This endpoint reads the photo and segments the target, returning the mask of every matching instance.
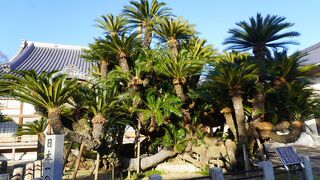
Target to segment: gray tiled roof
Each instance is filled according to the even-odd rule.
[[[34,69],[37,73],[41,73],[43,71],[52,72],[50,71],[56,70],[66,72],[72,71],[74,76],[76,76],[81,79],[87,75],[89,71],[93,64],[90,62],[88,62],[80,56],[84,53],[82,50],[84,47],[65,45],[60,45],[45,43],[26,41],[23,44],[22,50],[19,52],[17,56],[7,63],[0,65],[0,74],[4,73],[5,69],[4,65],[10,66],[10,70],[29,70]]]
[[[301,51],[303,53],[307,55],[302,58],[304,60],[305,60],[304,64],[320,64],[320,42],[316,44],[305,49]]]

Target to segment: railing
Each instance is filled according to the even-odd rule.
[[[264,180],[275,180],[275,175],[287,173],[290,177],[290,172],[295,172],[302,171],[305,177],[300,179],[313,180],[311,165],[308,155],[303,157],[302,156],[304,168],[298,167],[297,164],[295,169],[291,169],[288,171],[284,170],[284,166],[272,166],[272,163],[269,161],[265,161],[259,162],[259,168],[253,170],[243,171],[228,172],[224,174],[221,168],[216,167],[210,168],[209,173],[210,171],[210,176],[204,176],[191,178],[179,179],[180,180],[199,180],[203,179],[218,180],[225,180],[223,179],[232,180],[240,180],[247,179],[260,178]],[[25,168],[21,167],[15,168],[11,177],[7,174],[4,175],[6,167],[6,162],[2,161],[0,165],[0,177],[3,179],[9,177],[13,180],[20,180],[24,179],[25,180],[40,179],[43,175],[42,161],[39,160],[32,163],[27,164]],[[148,180],[162,180],[162,177],[159,175],[151,175]]]
[[[302,156],[304,168],[299,167],[288,171],[284,170],[284,166],[274,166],[273,168],[271,161],[265,161],[259,162],[259,168],[254,170],[242,171],[230,172],[223,174],[223,172],[221,168],[216,167],[210,168],[209,173],[210,171],[210,176],[204,176],[192,178],[178,179],[181,180],[196,180],[200,179],[221,180],[225,180],[223,179],[232,180],[238,180],[249,179],[260,178],[264,180],[273,180],[275,179],[275,175],[280,174],[288,173],[292,172],[303,171],[304,177],[305,180],[313,180],[312,170],[311,168],[311,164],[308,156],[304,156],[303,158]],[[162,180],[162,177],[159,175],[151,175],[150,177],[149,175],[149,180]],[[238,176],[243,175],[240,177]]]
[[[1,171],[2,170],[0,173],[0,179],[2,180],[2,179],[21,180],[33,180],[39,178],[41,178],[43,174],[42,171],[42,164],[43,164],[41,160],[38,160],[33,163],[29,163],[24,167],[18,167],[14,168],[12,175],[10,177],[10,174],[4,174],[8,172],[6,172],[6,163],[7,165],[6,161],[1,161],[1,165],[4,165],[5,165],[5,167],[0,166]]]

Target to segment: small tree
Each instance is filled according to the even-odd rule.
[[[37,135],[38,139],[37,150],[37,159],[39,160],[43,158],[43,157],[42,153],[44,152],[45,136],[44,132],[48,124],[46,118],[43,117],[39,120],[35,120],[35,121],[23,124],[22,125],[18,127],[18,129],[16,133],[17,136],[28,135]]]
[[[16,71],[15,74],[6,74],[2,75],[2,79],[0,82],[0,84],[5,86],[10,89],[10,94],[15,97],[22,101],[27,102],[46,111],[46,115],[48,118],[48,122],[52,129],[55,134],[63,134],[63,126],[60,117],[62,105],[66,103],[68,99],[73,93],[77,88],[77,80],[67,80],[67,74],[58,74],[54,71],[50,73],[42,72],[39,76],[34,69],[29,71]]]

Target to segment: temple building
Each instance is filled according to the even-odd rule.
[[[93,64],[80,57],[84,53],[83,51],[86,47],[77,46],[46,43],[29,41],[23,41],[20,49],[16,56],[8,62],[4,64],[0,64],[0,74],[7,73],[14,70],[29,70],[34,69],[39,74],[43,71],[50,72],[56,70],[67,74],[71,77],[75,77],[81,80],[85,80],[88,77],[90,69]],[[27,103],[21,102],[9,97],[0,97],[0,109],[3,114],[8,116],[14,120],[14,122],[10,122],[0,123],[0,137],[12,137],[16,131],[18,124],[29,122],[41,117],[36,112],[33,106]]]
[[[315,64],[320,65],[320,42],[307,48],[301,51],[305,56],[302,59],[305,61],[302,63],[307,64]],[[320,78],[315,78],[317,79],[312,80],[313,84],[312,87],[317,90],[320,90]],[[320,71],[319,69],[318,71]]]

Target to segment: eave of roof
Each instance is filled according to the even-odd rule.
[[[304,60],[303,64],[320,64],[320,42],[318,43],[313,45],[300,51],[302,53],[306,55],[303,58],[302,56],[302,60]]]
[[[29,41],[23,41],[21,49],[14,58],[13,58],[8,62],[0,66],[0,74],[5,72],[5,66],[9,67],[11,71],[12,70],[29,70],[34,69],[38,73],[45,71],[50,72],[56,70],[68,73],[72,72],[72,76],[81,79],[85,78],[89,73],[90,68],[92,67],[93,63],[87,61],[80,56],[84,53],[82,49],[87,49],[87,47],[68,45],[57,44]]]

